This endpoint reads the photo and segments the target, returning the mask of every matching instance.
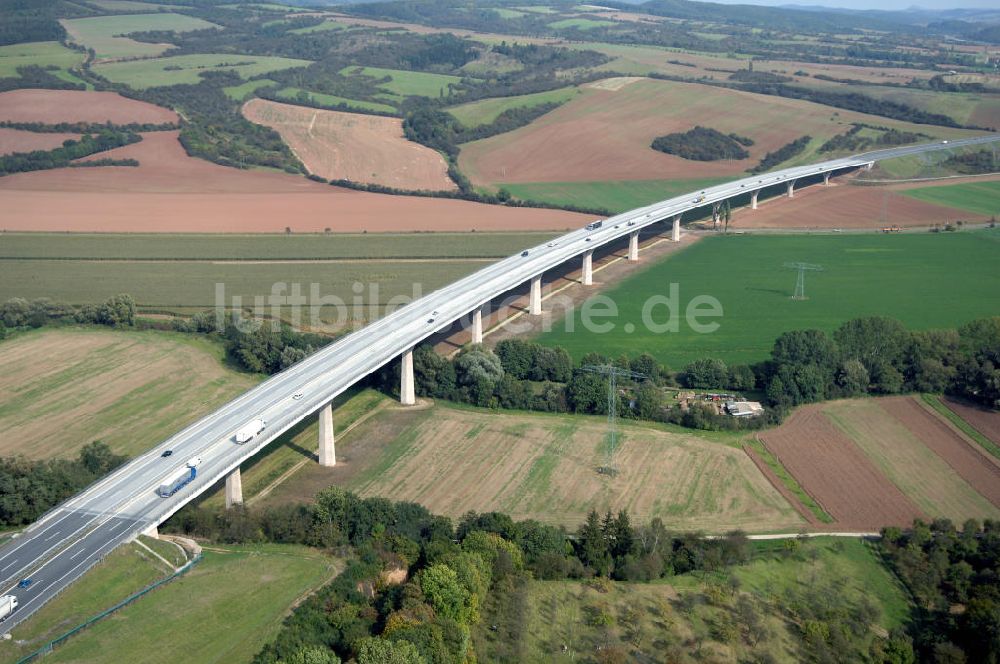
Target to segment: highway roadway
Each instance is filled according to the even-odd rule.
[[[50,512],[0,549],[0,594],[17,594],[20,606],[9,619],[0,624],[0,633],[5,633],[61,591],[121,543],[162,522],[297,423],[311,416],[358,381],[439,331],[497,297],[587,251],[625,238],[632,232],[695,209],[767,187],[829,172],[860,167],[883,159],[998,141],[1000,136],[988,136],[965,140],[894,148],[758,175],[696,191],[611,217],[595,230],[579,229],[494,264],[434,292],[338,340],[300,362],[265,381],[136,458]],[[162,498],[155,492],[162,480],[197,455],[201,460],[196,478],[170,498]],[[235,431],[256,417],[267,421],[266,430],[243,446],[234,442]],[[31,578],[30,587],[17,588],[19,580]],[[166,450],[173,450],[170,457],[160,456]]]

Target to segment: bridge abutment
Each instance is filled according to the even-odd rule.
[[[318,459],[321,466],[331,467],[336,465],[335,444],[335,438],[332,413],[332,404],[328,403],[319,412]]]

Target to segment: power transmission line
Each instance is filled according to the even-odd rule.
[[[786,269],[795,269],[798,273],[794,295],[792,297],[793,300],[803,300],[807,299],[805,292],[805,271],[823,271],[823,267],[819,265],[801,262],[791,262],[783,264]]]
[[[583,365],[579,370],[606,376],[608,381],[607,409],[608,413],[608,431],[607,460],[606,465],[598,471],[613,476],[617,475],[618,470],[616,465],[617,437],[617,409],[618,405],[617,382],[618,377],[637,379],[645,379],[650,377],[644,374],[606,364],[602,365],[591,365]]]

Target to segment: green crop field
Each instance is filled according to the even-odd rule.
[[[95,50],[97,59],[156,56],[165,51],[168,47],[164,45],[136,41],[119,35],[148,31],[183,32],[220,27],[212,23],[185,15],[169,13],[148,13],[143,14],[106,16],[63,20],[63,24],[73,41]]]
[[[498,185],[511,193],[514,198],[557,205],[572,205],[597,209],[607,209],[614,213],[619,213],[656,202],[691,191],[715,185],[733,178],[705,178],[686,180],[631,180],[576,182],[515,183]]]
[[[291,604],[304,594],[313,591],[335,574],[341,566],[340,562],[315,550],[296,546],[264,545],[257,547],[213,547],[205,551],[203,560],[190,571],[68,640],[45,657],[45,662],[135,662],[172,664],[179,661],[202,662],[248,662],[268,640],[275,636]],[[111,605],[114,596],[103,595],[104,602]],[[62,598],[78,589],[75,585]]]
[[[672,650],[682,653],[696,649],[705,661],[763,661],[792,664],[804,660],[796,645],[796,629],[780,609],[804,591],[829,588],[832,595],[854,609],[867,599],[878,609],[872,631],[859,637],[851,636],[845,640],[863,653],[874,633],[902,626],[910,610],[905,593],[868,544],[856,539],[818,538],[797,544],[797,553],[783,556],[785,541],[753,542],[755,553],[751,562],[730,568],[725,574],[684,574],[651,584],[614,582],[602,585],[573,581],[530,581],[506,612],[494,612],[492,603],[485,606],[483,622],[473,635],[481,658],[490,659],[492,645],[502,638],[506,653],[517,652],[523,661],[570,662],[591,660],[587,657],[601,648],[617,646],[633,654],[630,660],[657,661]],[[752,647],[742,638],[725,638],[723,626],[735,624],[737,595],[746,595],[757,608],[767,634]],[[739,583],[737,591],[730,592],[726,584],[730,575]],[[499,634],[487,628],[500,622]],[[683,602],[682,598],[696,598],[695,602]],[[727,588],[722,592],[712,592],[712,588]]]
[[[84,54],[67,48],[54,41],[47,42],[33,42],[4,46],[0,46],[0,78],[18,76],[17,68],[21,66],[34,65],[45,67],[57,67],[61,69],[67,69],[80,65],[85,58]]]
[[[531,107],[546,103],[562,103],[581,93],[577,87],[567,87],[544,92],[516,96],[485,99],[452,107],[447,110],[465,126],[472,127],[493,122],[502,112],[514,108]]]
[[[556,30],[572,28],[583,30],[588,30],[603,27],[616,25],[614,21],[597,20],[582,18],[569,18],[551,23],[547,26]]]
[[[502,19],[513,19],[522,17],[526,15],[525,12],[518,11],[510,9],[502,8],[492,8],[492,11],[499,15]]]
[[[332,20],[327,20],[322,23],[315,25],[291,30],[290,32],[294,34],[307,34],[311,33],[335,30],[343,30],[348,29],[352,26]]]
[[[0,259],[87,259],[208,260],[381,259],[400,258],[501,258],[552,238],[554,234],[542,232],[513,232],[509,233],[415,233],[298,235],[234,234],[227,235],[83,234],[0,233]]]
[[[396,107],[375,102],[356,100],[348,98],[305,90],[298,88],[288,87],[280,90],[276,96],[294,103],[300,94],[304,94],[314,103],[333,107],[343,104],[351,108],[363,111],[372,111],[388,113],[397,113]]]
[[[414,95],[425,96],[436,98],[443,94],[447,94],[449,84],[461,82],[459,77],[447,75],[372,67],[357,67],[351,66],[343,69],[340,73],[346,75],[352,75],[356,74],[368,76],[378,79],[390,77],[389,81],[380,85],[384,89],[397,95],[407,96]]]
[[[223,88],[224,93],[231,98],[238,101],[242,101],[247,98],[250,94],[260,88],[276,84],[268,79],[255,79],[236,86],[227,87]]]
[[[917,188],[901,191],[904,195],[928,202],[984,215],[995,215],[1000,213],[1000,181],[993,180],[950,185]]]
[[[43,607],[29,619],[12,629],[13,641],[4,643],[4,647],[0,649],[0,664],[13,664],[50,641],[118,602],[164,577],[169,573],[162,564],[151,557],[135,543],[120,547],[86,574],[83,578]]]
[[[614,323],[612,331],[602,334],[585,330],[578,310],[573,318],[573,333],[561,322],[539,339],[543,344],[564,346],[575,358],[594,350],[612,356],[649,352],[676,369],[701,357],[716,357],[733,364],[766,359],[776,337],[788,330],[811,328],[832,331],[844,321],[859,316],[883,315],[896,318],[912,329],[952,327],[978,317],[994,315],[1000,310],[1000,233],[992,230],[950,234],[903,235],[749,236],[709,237],[625,280],[605,292],[617,306],[618,317],[594,320],[598,323]],[[641,312],[650,295],[670,296],[671,284],[677,284],[679,331],[657,333],[643,323]],[[685,321],[685,310],[694,297],[704,295],[718,299],[724,316],[699,321],[720,325],[714,333],[697,333]],[[825,271],[806,275],[806,301],[791,300],[797,273],[782,266],[792,260],[821,264]],[[666,304],[652,310],[651,319],[660,326],[666,323],[670,313]]]
[[[307,66],[311,61],[271,56],[251,56],[239,54],[197,54],[102,64],[93,66],[96,72],[114,82],[126,84],[136,89],[183,84],[196,84],[200,79],[199,74],[206,71],[232,70],[244,78],[290,68]]]
[[[157,11],[161,9],[169,10],[173,7],[166,5],[152,3],[140,2],[132,0],[91,0],[89,3],[108,11],[136,12]]]

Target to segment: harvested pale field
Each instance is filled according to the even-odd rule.
[[[764,477],[741,449],[692,435],[636,426],[623,426],[617,458],[618,476],[613,478],[597,471],[606,464],[606,424],[599,418],[564,416],[497,414],[438,406],[388,439],[371,436],[363,427],[355,436],[365,446],[379,446],[383,449],[347,480],[346,487],[366,496],[377,495],[418,502],[435,512],[456,517],[469,510],[499,510],[519,519],[533,518],[550,523],[574,525],[582,521],[589,510],[627,510],[637,522],[660,516],[670,528],[719,532],[738,528],[751,531],[801,528],[805,522]]]
[[[0,128],[0,155],[29,152],[37,150],[51,150],[61,146],[64,141],[78,139],[79,135],[66,133],[43,133],[4,128]]]
[[[1000,446],[1000,412],[988,410],[978,406],[971,405],[951,399],[942,399],[943,403],[975,429],[992,441]]]
[[[145,102],[129,99],[112,92],[29,89],[22,89],[0,93],[0,121],[56,123],[69,122],[113,123],[117,124],[140,123],[176,123],[179,117],[173,111]]]
[[[814,185],[797,189],[793,199],[780,195],[765,199],[761,197],[758,210],[743,209],[733,212],[730,230],[767,228],[814,229],[844,228],[849,229],[880,229],[888,225],[897,225],[901,227],[924,227],[962,219],[971,222],[986,221],[984,216],[911,198],[885,187],[855,186],[844,183],[837,183],[835,178],[830,186]]]
[[[875,530],[888,525],[907,526],[916,518],[925,516],[913,501],[883,475],[855,443],[823,415],[820,404],[800,408],[780,427],[760,434],[760,438],[801,485],[836,521],[836,525],[842,529]]]
[[[0,179],[0,195],[5,203],[0,208],[0,229],[34,231],[127,232],[283,232],[286,226],[297,232],[322,232],[328,228],[336,232],[512,230],[562,230],[582,226],[590,217],[562,211],[485,205],[460,200],[382,195],[322,185],[298,176],[259,170],[247,171],[229,168],[187,156],[177,140],[177,131],[145,133],[141,142],[103,153],[104,158],[137,158],[140,167],[70,168],[15,174]]]
[[[458,188],[448,176],[446,162],[440,154],[425,146],[409,141],[403,136],[402,119],[344,112],[320,110],[254,98],[243,106],[242,113],[249,120],[275,129],[311,173],[322,177],[413,190],[454,190]]]
[[[0,449],[0,456],[20,454],[33,458],[72,457],[85,444],[102,439],[116,452],[134,455],[149,449],[189,423],[251,387],[257,380],[252,376],[234,372],[223,365],[221,348],[196,337],[153,332],[134,332],[87,329],[51,329],[24,334],[0,344]]]
[[[932,517],[942,516],[960,522],[968,518],[997,518],[1000,514],[1000,469],[943,422],[908,396],[881,399],[847,400],[824,404],[821,412],[858,446],[889,480],[908,496],[924,513]]]
[[[852,121],[914,130],[914,125],[856,113],[809,102],[694,84],[646,79],[612,91],[591,86],[569,102],[520,129],[464,145],[459,164],[474,183],[485,185],[508,183],[706,178],[738,175],[758,163],[762,156],[808,133],[815,140],[798,160],[811,161],[814,151],[826,139],[846,131]],[[653,150],[650,145],[655,137],[690,129],[697,124],[749,137],[755,141],[748,159],[705,162],[687,160]],[[932,128],[920,125],[919,130],[946,138],[969,134],[960,130]]]

